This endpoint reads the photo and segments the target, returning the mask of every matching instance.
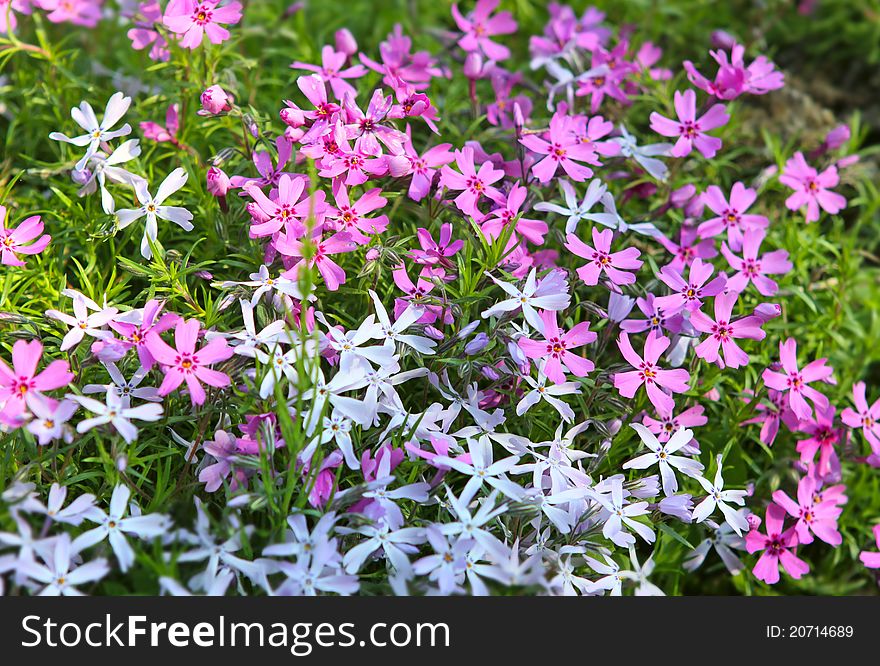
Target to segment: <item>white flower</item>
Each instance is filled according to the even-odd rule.
[[[81,197],[94,192],[100,186],[102,206],[105,213],[113,214],[115,210],[115,202],[106,187],[106,182],[109,181],[127,185],[133,188],[137,188],[138,184],[146,184],[145,179],[118,166],[137,157],[141,152],[138,140],[134,139],[125,142],[119,146],[108,156],[99,151],[90,158],[90,166],[88,178],[77,194]]]
[[[417,322],[424,315],[425,309],[410,303],[392,325],[386,309],[373,290],[368,290],[375,306],[378,323],[373,324],[372,338],[377,339],[384,339],[386,344],[394,350],[394,343],[398,342],[411,347],[423,355],[433,355],[437,342],[426,337],[414,335],[406,335],[402,333]]]
[[[114,362],[105,362],[105,366],[112,380],[112,384],[104,385],[89,384],[83,387],[83,393],[89,394],[96,393],[106,393],[108,389],[115,391],[120,398],[123,407],[129,407],[132,397],[152,402],[161,402],[162,398],[158,395],[158,389],[154,387],[147,387],[139,388],[140,384],[149,372],[143,367],[139,367],[130,380],[126,380]]]
[[[702,464],[690,458],[672,455],[693,440],[693,430],[681,428],[664,443],[660,443],[654,434],[643,425],[638,423],[629,424],[638,434],[643,443],[649,448],[651,452],[637,457],[623,464],[623,469],[645,469],[655,464],[659,466],[663,490],[667,496],[673,495],[678,489],[678,481],[672,468],[697,479],[704,468]]]
[[[694,571],[702,565],[710,549],[714,548],[731,575],[736,575],[745,568],[742,562],[732,550],[745,550],[745,542],[744,538],[736,534],[730,524],[725,522],[720,525],[709,519],[704,522],[711,527],[712,531],[710,535],[694,548],[686,557],[683,566],[687,571]],[[737,512],[745,519],[748,509],[741,509]]]
[[[542,202],[535,205],[535,210],[546,212],[552,212],[562,215],[568,216],[565,229],[566,235],[575,232],[580,220],[588,220],[614,228],[618,227],[618,217],[616,213],[606,213],[591,212],[594,206],[601,201],[607,190],[606,186],[598,179],[592,179],[589,184],[583,200],[578,205],[576,192],[573,185],[566,180],[561,180],[560,185],[563,191],[566,208],[554,203]]]
[[[299,282],[282,276],[271,277],[267,265],[261,265],[258,271],[249,275],[250,280],[240,282],[228,281],[221,283],[221,286],[227,288],[239,285],[243,286],[256,287],[250,302],[253,307],[264,294],[275,292],[280,295],[291,297],[297,300],[304,300],[304,296],[299,286]],[[315,294],[309,294],[308,300],[312,301],[316,300]],[[282,303],[276,303],[276,309],[283,310],[283,306],[279,307]]]
[[[566,423],[574,420],[574,412],[568,404],[561,400],[557,396],[576,394],[580,394],[579,384],[575,382],[564,382],[560,384],[553,384],[547,385],[549,380],[542,371],[546,360],[542,360],[539,367],[537,380],[528,375],[523,375],[523,380],[533,388],[527,393],[516,406],[516,413],[520,416],[543,399],[556,409]]]
[[[179,225],[186,231],[190,231],[194,228],[191,222],[193,215],[185,208],[174,206],[166,206],[162,204],[168,197],[182,188],[188,179],[188,173],[182,168],[177,168],[168,175],[159,187],[155,197],[150,194],[146,181],[139,182],[135,187],[136,196],[142,207],[135,209],[120,209],[117,213],[120,229],[124,229],[139,218],[146,216],[145,233],[141,243],[141,253],[144,258],[149,259],[153,256],[148,241],[156,242],[158,233],[157,218],[167,220]]]
[[[131,103],[131,98],[126,96],[121,92],[116,92],[110,98],[106,104],[103,120],[99,123],[94,111],[89,103],[85,101],[81,102],[80,106],[70,109],[73,120],[87,133],[71,138],[60,132],[52,132],[48,137],[54,140],[70,143],[79,147],[87,146],[85,155],[77,163],[74,170],[81,171],[91,156],[95,154],[102,143],[131,133],[131,126],[127,123],[117,130],[110,129],[123,117]]]
[[[40,596],[83,596],[76,586],[100,580],[110,572],[106,559],[100,558],[71,569],[71,556],[78,552],[73,548],[69,535],[63,532],[57,539],[51,552],[38,553],[45,564],[41,564],[34,560],[19,560],[16,566],[17,570],[32,580],[45,585],[39,593]]]
[[[722,475],[721,454],[716,457],[717,470],[713,484],[703,477],[697,477],[698,481],[707,493],[707,497],[694,508],[693,517],[696,522],[702,522],[710,516],[716,508],[720,509],[725,518],[725,522],[731,526],[738,536],[741,536],[743,531],[749,531],[749,523],[740,512],[725,503],[731,502],[740,506],[744,506],[747,493],[745,490],[725,490]]]
[[[257,347],[261,345],[267,345],[287,342],[291,342],[291,334],[286,334],[285,330],[286,326],[284,320],[277,320],[267,325],[257,334],[255,327],[253,301],[249,302],[242,299],[240,303],[244,325],[244,329],[239,332],[226,335],[213,332],[206,334],[206,340],[223,335],[231,340],[238,341],[233,351],[237,354],[254,358],[257,354]]]
[[[555,311],[563,310],[568,307],[570,303],[569,286],[565,278],[565,272],[560,270],[553,270],[538,283],[536,279],[536,269],[532,268],[522,289],[517,288],[514,284],[500,281],[488,273],[485,274],[511,297],[496,304],[482,313],[482,318],[497,317],[502,313],[521,309],[526,322],[537,331],[543,331],[543,324],[536,309]]]
[[[170,518],[162,514],[136,515],[125,517],[129,509],[130,488],[120,483],[114,489],[107,513],[95,506],[86,516],[87,520],[101,524],[79,536],[73,541],[73,548],[77,553],[108,538],[122,571],[126,572],[134,562],[136,555],[124,535],[133,535],[143,539],[150,539],[163,535],[171,528]]]
[[[62,439],[68,443],[72,441],[73,436],[72,429],[67,423],[78,407],[76,403],[66,399],[59,402],[46,398],[39,398],[32,401],[29,406],[34,418],[27,423],[26,427],[37,439],[42,446],[56,439]]]
[[[664,163],[655,156],[668,155],[673,144],[661,143],[639,146],[634,136],[621,124],[619,128],[622,136],[609,139],[620,146],[621,154],[625,157],[631,157],[653,177],[660,181],[665,181],[669,170]]]
[[[61,294],[73,298],[73,306],[74,316],[53,309],[45,311],[47,316],[59,320],[71,327],[62,340],[60,350],[65,351],[75,346],[83,339],[86,334],[97,339],[107,339],[113,337],[113,332],[103,329],[118,313],[118,309],[114,307],[100,306],[94,301],[77,291],[70,289],[65,289]],[[89,310],[95,311],[90,315]]]
[[[631,546],[635,541],[633,537],[622,529],[627,526],[649,543],[653,543],[656,537],[653,531],[648,526],[632,519],[649,513],[647,501],[624,504],[622,478],[616,477],[607,480],[610,487],[610,493],[592,492],[591,496],[600,503],[609,515],[605,519],[602,534],[619,546]]]
[[[495,462],[492,446],[487,436],[478,439],[468,439],[467,443],[470,456],[470,463],[464,461],[460,458],[453,458],[441,455],[434,458],[433,464],[442,464],[471,477],[460,494],[460,501],[464,504],[468,504],[485,483],[515,501],[521,499],[523,495],[523,488],[506,478],[506,473],[516,466],[520,456],[514,455]]]
[[[131,419],[147,421],[156,421],[162,416],[163,410],[161,405],[153,403],[146,404],[135,407],[125,406],[121,396],[111,387],[106,390],[106,402],[102,403],[92,398],[70,394],[66,397],[77,402],[96,416],[82,421],[77,425],[77,432],[84,433],[97,426],[109,423],[122,435],[126,442],[130,443],[138,438],[138,428],[131,423]]]

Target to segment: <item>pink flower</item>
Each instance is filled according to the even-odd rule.
[[[767,508],[765,526],[767,534],[761,534],[755,526],[746,536],[746,548],[749,553],[764,551],[753,569],[753,573],[757,579],[771,585],[779,582],[779,564],[783,567],[788,574],[797,579],[810,571],[807,563],[796,557],[795,550],[798,543],[798,536],[793,526],[783,532],[785,509],[771,503]]]
[[[462,192],[453,200],[457,207],[465,214],[477,218],[483,217],[477,206],[484,194],[501,206],[504,201],[504,195],[496,188],[491,185],[504,177],[504,172],[493,168],[492,162],[486,161],[481,165],[479,171],[475,169],[473,148],[466,146],[460,150],[455,152],[455,159],[461,173],[454,171],[450,166],[442,166],[440,184],[448,189]]]
[[[725,198],[720,188],[714,185],[708,187],[703,196],[703,201],[717,216],[701,223],[697,229],[699,236],[703,238],[708,238],[716,236],[726,229],[728,236],[728,241],[733,249],[740,250],[743,232],[750,229],[766,229],[770,221],[763,215],[746,214],[747,210],[753,205],[757,197],[755,190],[744,186],[742,182],[735,182],[730,193],[729,201]]]
[[[734,99],[743,93],[761,95],[784,86],[784,75],[775,69],[775,65],[764,56],[758,56],[747,68],[744,63],[744,47],[733,41],[729,46],[731,52],[729,62],[727,53],[721,50],[709,52],[719,66],[714,81],[709,80],[698,71],[691,61],[684,61],[683,66],[691,83],[708,93],[724,100]]]
[[[192,405],[200,405],[204,403],[206,395],[201,382],[214,387],[222,388],[230,385],[230,378],[225,374],[207,367],[215,363],[227,360],[233,355],[233,350],[222,337],[214,338],[200,349],[196,351],[196,344],[200,330],[200,324],[196,319],[185,320],[180,319],[175,328],[175,349],[164,342],[157,332],[152,331],[148,334],[146,345],[150,353],[162,367],[165,377],[159,389],[159,395],[165,396],[177,388],[185,381],[189,389]]]
[[[216,115],[228,111],[232,108],[231,97],[227,94],[225,90],[218,85],[212,85],[201,93],[200,100],[202,107],[199,113],[203,115]]]
[[[678,139],[669,154],[676,157],[688,156],[695,146],[706,159],[713,158],[722,144],[720,139],[710,136],[706,132],[726,124],[730,118],[722,104],[714,104],[701,118],[696,118],[696,94],[690,89],[683,93],[676,91],[674,95],[674,105],[679,121],[671,120],[655,112],[650,113],[650,124],[652,129],[663,136],[671,137],[678,136]]]
[[[494,240],[500,237],[506,228],[512,224],[514,228],[514,234],[521,236],[531,243],[539,245],[544,243],[544,236],[548,230],[547,224],[542,221],[523,217],[520,210],[526,199],[528,192],[527,188],[515,182],[508,193],[506,201],[504,205],[490,212],[489,216],[481,225],[481,230],[489,239]]]
[[[657,305],[669,314],[683,310],[694,311],[701,307],[703,298],[717,295],[725,288],[726,278],[722,273],[712,280],[708,281],[714,270],[713,265],[696,258],[690,268],[687,282],[680,273],[667,266],[663,267],[658,274],[659,279],[676,293],[656,299]]]
[[[421,270],[421,276],[445,278],[445,269],[454,269],[456,264],[450,259],[464,247],[464,240],[452,240],[452,223],[443,223],[440,229],[439,240],[435,240],[429,231],[423,228],[417,228],[417,237],[421,250],[412,249],[408,255],[417,263],[426,267]]]
[[[395,319],[398,319],[411,303],[421,307],[426,311],[416,323],[425,324],[432,324],[442,317],[444,323],[451,324],[452,319],[450,310],[437,305],[428,305],[425,298],[434,289],[435,284],[418,277],[414,284],[410,278],[404,265],[400,265],[392,274],[395,285],[407,294],[406,298],[399,298],[395,300],[394,311]],[[441,229],[441,241],[443,233]]]
[[[685,266],[690,266],[696,257],[705,260],[715,257],[718,253],[711,238],[699,240],[697,229],[689,225],[682,225],[677,243],[661,234],[657,238],[658,242],[668,251],[676,257],[668,264],[669,268],[681,273]]]
[[[799,420],[790,407],[786,395],[782,392],[771,389],[767,392],[770,404],[758,403],[755,408],[759,415],[753,418],[743,421],[740,425],[761,424],[761,428],[759,436],[760,441],[768,446],[772,446],[778,433],[780,422],[784,423],[789,430],[795,431],[799,424]]]
[[[0,358],[0,420],[12,424],[25,412],[28,406],[44,399],[42,392],[67,386],[74,378],[66,361],[59,360],[53,361],[40,373],[35,372],[43,352],[43,345],[38,341],[17,340],[12,349],[12,369]]]
[[[540,341],[524,338],[519,338],[518,345],[529,359],[545,359],[544,372],[547,378],[555,384],[565,383],[565,371],[582,378],[595,369],[593,362],[575,354],[569,350],[594,342],[597,338],[597,334],[589,330],[589,322],[581,322],[567,332],[561,332],[557,324],[557,315],[555,311],[545,310],[539,313],[543,326],[544,341]]]
[[[395,154],[401,152],[406,135],[390,126],[382,124],[390,112],[392,104],[392,96],[385,96],[380,88],[373,93],[366,112],[362,111],[356,104],[352,95],[347,95],[343,104],[347,122],[344,126],[345,134],[347,139],[355,139],[354,150],[366,156],[375,157],[382,155],[382,149],[379,142],[384,144]]]
[[[771,296],[777,293],[778,289],[777,283],[765,275],[772,274],[784,274],[792,270],[793,265],[788,259],[788,251],[780,249],[766,253],[759,258],[758,251],[766,233],[762,230],[757,229],[746,231],[743,244],[743,257],[741,258],[733,254],[726,244],[722,243],[722,253],[733,270],[738,271],[727,282],[727,288],[740,294],[752,282],[759,293],[765,296]]]
[[[231,176],[230,181],[231,186],[237,188],[244,187],[248,184],[254,184],[261,188],[269,186],[277,186],[281,177],[286,173],[284,169],[290,160],[293,147],[291,141],[282,134],[276,138],[275,143],[277,151],[277,163],[273,165],[272,157],[268,151],[253,151],[253,162],[260,177]],[[287,174],[293,176],[296,174]]]
[[[389,220],[386,214],[371,218],[366,217],[369,213],[382,208],[387,204],[387,199],[381,196],[380,188],[371,189],[362,195],[354,204],[350,202],[347,189],[344,184],[340,183],[334,189],[336,208],[330,208],[326,214],[328,222],[332,222],[337,230],[348,232],[355,242],[362,245],[369,243],[371,234],[378,234],[384,232],[388,226]]]
[[[631,103],[622,87],[626,78],[636,70],[635,64],[623,61],[628,44],[622,41],[609,52],[598,46],[593,52],[590,69],[598,71],[595,75],[578,80],[577,96],[590,96],[590,113],[597,113],[606,95],[616,100],[626,107]]]
[[[880,552],[876,552],[862,551],[859,556],[860,559],[865,566],[869,568],[880,568]],[[876,524],[873,529],[874,538],[878,549],[880,549],[880,524]]]
[[[118,316],[108,322],[109,326],[122,336],[122,340],[114,340],[110,344],[122,345],[124,355],[131,347],[135,347],[142,367],[147,370],[151,369],[156,362],[145,343],[150,333],[161,333],[171,328],[181,320],[178,314],[170,313],[160,314],[165,305],[164,301],[152,299],[147,302],[142,310],[134,310]],[[101,356],[102,350],[96,353]]]
[[[842,411],[842,421],[851,428],[862,428],[863,435],[875,453],[880,454],[880,399],[876,400],[869,408],[866,398],[866,386],[864,382],[857,382],[852,388],[853,400],[856,410],[848,407]]]
[[[593,170],[576,162],[584,162],[596,165],[600,164],[597,158],[595,146],[583,143],[572,131],[571,119],[560,111],[554,114],[550,122],[546,140],[533,134],[523,136],[519,141],[533,153],[546,156],[532,166],[532,174],[542,183],[549,183],[560,167],[569,177],[580,183],[593,175]]]
[[[335,50],[332,46],[326,45],[321,50],[322,66],[297,61],[291,64],[291,68],[315,72],[325,84],[329,84],[334,94],[338,100],[343,100],[346,95],[356,96],[356,89],[344,79],[356,79],[365,75],[368,70],[364,66],[359,64],[348,67],[344,67],[348,57],[346,53]]]
[[[825,409],[817,409],[815,418],[800,422],[797,430],[807,433],[812,436],[798,442],[796,449],[801,455],[801,462],[806,465],[813,463],[817,452],[819,452],[819,462],[817,468],[820,474],[824,476],[830,474],[832,469],[831,461],[835,454],[834,448],[847,433],[844,429],[835,426],[836,408],[832,405]]]
[[[325,209],[324,192],[320,190],[315,193],[314,200],[306,190],[307,177],[284,174],[279,181],[275,201],[267,197],[259,187],[252,183],[244,184],[244,190],[253,200],[265,216],[265,220],[250,226],[250,237],[259,237],[273,235],[288,224],[296,237],[306,232],[302,220],[310,214],[323,213]]]
[[[282,274],[286,278],[298,278],[299,272],[303,266],[316,267],[328,290],[335,291],[346,281],[346,275],[344,270],[329,257],[335,254],[351,252],[357,249],[357,245],[352,239],[350,234],[346,232],[339,232],[322,241],[319,230],[313,240],[315,247],[309,259],[303,261],[303,243],[299,240],[291,238],[289,234],[280,234],[275,243],[275,247],[281,254],[293,258],[292,267]]]
[[[178,147],[179,144],[176,137],[179,129],[179,105],[175,103],[168,106],[166,113],[165,125],[164,127],[152,121],[141,122],[140,126],[145,138],[153,140],[157,142],[169,142]]]
[[[847,201],[843,196],[830,190],[839,184],[837,168],[833,165],[824,170],[820,175],[815,168],[808,165],[802,153],[799,151],[787,161],[782,173],[779,177],[780,182],[796,191],[786,199],[785,205],[790,210],[795,211],[807,206],[805,222],[810,223],[818,220],[820,216],[819,209],[823,209],[830,214],[836,214],[846,206]]]
[[[768,387],[783,392],[787,391],[789,404],[795,415],[802,420],[810,419],[813,411],[804,398],[809,398],[818,409],[826,409],[830,403],[826,397],[808,384],[814,381],[823,381],[834,383],[832,376],[833,370],[826,362],[825,358],[818,359],[799,370],[797,360],[797,343],[792,337],[780,343],[780,353],[781,365],[785,375],[770,368],[765,369],[762,375],[763,380]]]
[[[628,333],[638,333],[649,329],[661,334],[663,329],[668,330],[673,333],[681,332],[683,321],[682,315],[677,313],[667,313],[656,303],[659,299],[649,292],[644,298],[636,298],[636,305],[647,319],[628,319],[621,322],[620,329]]]
[[[49,12],[46,17],[50,22],[55,23],[69,22],[75,25],[92,28],[96,26],[100,20],[102,15],[101,8],[102,0],[39,0],[35,5]]]
[[[480,51],[492,60],[499,61],[510,57],[510,52],[508,48],[491,40],[492,36],[514,33],[518,27],[510,12],[503,11],[493,16],[489,16],[497,7],[501,0],[478,0],[474,11],[466,17],[461,14],[456,4],[452,5],[452,15],[459,29],[466,34],[458,40],[458,45],[464,50],[468,52]]]
[[[640,252],[637,248],[630,247],[614,253],[610,252],[613,233],[611,229],[600,231],[594,226],[592,232],[594,247],[590,247],[584,243],[574,234],[569,234],[566,239],[565,248],[577,256],[588,259],[589,263],[577,269],[578,276],[588,285],[598,285],[599,278],[603,273],[613,285],[635,284],[636,278],[635,274],[626,271],[639,269],[643,262],[638,259]]]
[[[231,2],[223,6],[219,6],[220,0],[170,0],[163,18],[163,23],[172,32],[180,35],[180,45],[185,48],[194,49],[200,46],[204,35],[207,34],[209,41],[214,44],[219,44],[229,39],[230,33],[220,26],[237,24],[242,18],[242,6],[240,2]]]
[[[390,175],[394,177],[401,177],[407,174],[412,174],[408,195],[412,200],[419,201],[429,193],[437,168],[450,163],[456,158],[450,150],[451,144],[446,143],[435,146],[429,149],[421,155],[416,154],[411,142],[405,142],[404,147],[404,154],[388,157]]]
[[[709,334],[709,337],[698,345],[695,351],[697,356],[711,363],[717,363],[720,368],[728,367],[735,368],[748,364],[750,358],[734,341],[738,338],[761,340],[767,335],[761,328],[762,322],[757,316],[748,316],[735,320],[731,320],[731,313],[738,297],[738,293],[730,292],[725,294],[719,294],[715,299],[714,307],[715,317],[714,321],[700,310],[695,310],[690,313],[690,322],[698,331]]]
[[[149,58],[156,61],[168,61],[170,57],[167,40],[160,33],[156,26],[162,23],[162,8],[157,0],[149,0],[139,4],[137,10],[139,17],[134,20],[135,28],[130,29],[126,34],[132,43],[132,48],[140,51],[150,46]]]
[[[15,31],[17,24],[16,11],[26,15],[31,13],[32,9],[30,5],[30,0],[0,0],[0,33],[5,34]]]
[[[660,414],[672,413],[674,409],[674,399],[661,389],[665,388],[674,393],[686,392],[689,388],[690,375],[686,369],[663,370],[656,364],[663,352],[669,347],[670,341],[667,337],[660,335],[652,329],[648,334],[644,349],[644,359],[635,352],[631,344],[627,333],[621,333],[617,342],[619,348],[626,361],[637,370],[617,373],[613,375],[614,385],[621,395],[632,399],[643,384],[650,400]]]
[[[656,436],[661,443],[667,442],[674,433],[683,428],[689,428],[703,426],[708,422],[708,418],[704,415],[704,406],[696,405],[683,411],[676,416],[672,413],[659,414],[660,418],[655,419],[647,415],[643,417],[642,423]],[[684,447],[683,452],[689,454],[688,448],[694,449],[695,440]]]
[[[828,500],[816,502],[814,498],[816,487],[816,482],[811,476],[805,476],[799,481],[797,493],[797,502],[793,501],[784,491],[778,490],[773,493],[773,501],[786,511],[790,515],[798,520],[794,527],[800,544],[808,544],[813,542],[813,534],[823,541],[835,547],[842,543],[842,538],[837,529],[837,520],[843,509],[837,506],[836,502]]]
[[[11,266],[23,266],[27,264],[18,258],[17,254],[32,255],[41,253],[48,245],[51,240],[51,235],[41,235],[45,226],[39,216],[31,216],[24,220],[15,228],[7,228],[7,210],[5,206],[0,205],[0,264]]]

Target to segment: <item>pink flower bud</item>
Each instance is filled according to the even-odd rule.
[[[825,145],[828,150],[834,150],[838,148],[848,141],[849,141],[851,135],[849,127],[845,124],[841,124],[830,131],[825,138]]]
[[[463,70],[465,76],[469,79],[479,79],[482,75],[483,62],[482,58],[478,52],[471,52],[466,57]]]
[[[852,165],[859,162],[859,156],[854,154],[845,157],[837,161],[836,165],[838,169],[843,169]]]
[[[206,89],[201,95],[200,99],[203,112],[210,115],[216,115],[231,110],[232,106],[231,101],[231,97],[218,85],[213,85]]]
[[[293,128],[297,128],[301,126],[305,123],[304,111],[292,102],[286,100],[285,103],[287,106],[279,111],[279,115],[283,122],[288,126]]]
[[[230,188],[230,180],[226,173],[218,167],[213,166],[207,171],[206,178],[207,191],[212,195],[216,197],[221,197],[226,195]]]
[[[336,50],[343,53],[347,56],[351,56],[357,53],[358,49],[357,43],[352,33],[347,28],[343,28],[335,32],[335,42]]]
[[[410,173],[412,167],[410,159],[405,155],[393,155],[386,158],[387,167],[391,176],[396,178],[398,177],[402,177]]]
[[[728,50],[732,49],[736,44],[736,38],[726,31],[720,30],[714,30],[711,35],[711,44],[716,48],[720,48]]]
[[[375,261],[379,258],[380,254],[379,250],[375,248],[372,248],[367,251],[366,256],[366,260],[369,262]]]

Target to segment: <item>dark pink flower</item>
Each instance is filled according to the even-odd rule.
[[[176,389],[185,381],[189,390],[192,404],[199,405],[204,403],[206,395],[201,383],[220,388],[230,385],[229,375],[207,367],[215,363],[227,360],[233,355],[233,350],[222,337],[215,337],[200,349],[196,350],[196,345],[201,327],[196,319],[185,320],[180,319],[175,328],[175,349],[165,343],[156,331],[152,331],[147,335],[146,345],[150,353],[162,367],[165,377],[159,389],[159,395],[165,396]]]
[[[452,15],[459,29],[465,33],[458,41],[459,46],[467,52],[480,51],[490,59],[496,61],[503,60],[511,56],[508,48],[491,40],[492,36],[515,33],[517,25],[510,12],[503,11],[491,17],[492,12],[497,8],[500,0],[478,0],[474,11],[466,17],[461,14],[456,4],[452,5]]]
[[[684,279],[681,273],[667,266],[663,267],[658,274],[659,279],[675,292],[671,295],[658,298],[656,304],[668,313],[678,312],[683,309],[692,311],[701,307],[703,298],[717,295],[725,288],[726,278],[722,273],[713,279],[709,280],[714,270],[713,265],[696,258],[690,267],[688,280]]]
[[[594,247],[588,246],[573,234],[569,234],[566,239],[565,248],[577,256],[588,259],[589,263],[577,269],[578,276],[588,285],[596,285],[603,273],[612,285],[623,285],[636,283],[636,274],[627,271],[639,270],[643,262],[638,259],[640,252],[637,248],[629,247],[617,252],[611,252],[611,244],[613,237],[613,232],[609,229],[600,231],[594,226],[592,232]]]
[[[676,91],[674,95],[674,105],[679,120],[673,121],[655,112],[650,113],[650,123],[652,129],[663,136],[679,137],[669,154],[675,157],[685,157],[696,147],[703,156],[708,159],[713,158],[722,145],[721,139],[707,135],[708,131],[726,124],[730,118],[722,104],[715,104],[700,118],[696,118],[696,94],[690,89],[683,93]]]
[[[220,25],[236,25],[242,18],[242,6],[240,2],[231,2],[222,6],[218,5],[221,0],[170,0],[166,8],[163,20],[164,25],[173,33],[180,35],[180,45],[185,48],[194,49],[201,45],[204,35],[208,36],[209,41],[214,44],[219,44],[229,39],[230,33]]]
[[[751,281],[759,293],[765,296],[772,296],[778,292],[778,284],[767,276],[771,274],[784,274],[792,270],[793,266],[788,259],[788,252],[782,249],[765,253],[758,258],[758,252],[765,235],[763,230],[748,230],[744,237],[742,258],[733,254],[724,242],[722,245],[722,253],[730,266],[736,272],[727,282],[727,288],[738,293],[743,292]]]
[[[618,346],[625,359],[636,370],[616,373],[613,376],[614,387],[625,397],[633,398],[640,387],[644,385],[649,398],[659,413],[672,413],[674,409],[674,399],[663,391],[663,387],[674,393],[686,392],[689,388],[690,375],[686,369],[665,370],[659,367],[657,362],[664,351],[669,347],[670,341],[667,337],[660,335],[652,329],[646,339],[643,358],[634,351],[627,333],[621,332],[617,342]]]
[[[804,398],[810,399],[818,409],[827,409],[829,402],[826,396],[808,385],[812,382],[819,381],[835,383],[832,377],[833,369],[826,365],[826,359],[822,358],[811,362],[801,370],[798,368],[797,355],[797,343],[792,337],[780,343],[781,372],[768,368],[764,370],[762,377],[767,387],[783,392],[787,392],[788,401],[793,411],[802,421],[811,417],[813,411]]]
[[[798,210],[806,206],[807,210],[805,219],[807,223],[817,221],[820,216],[820,208],[831,214],[836,214],[846,206],[847,200],[841,195],[830,190],[840,182],[836,166],[830,166],[819,174],[816,169],[808,165],[802,153],[798,151],[792,158],[787,161],[782,173],[779,177],[780,182],[795,191],[785,200],[786,207],[790,210]]]
[[[745,537],[746,547],[749,554],[764,551],[753,569],[753,573],[757,579],[772,585],[779,581],[779,564],[783,567],[788,574],[797,580],[810,571],[807,563],[796,557],[795,551],[798,544],[798,537],[794,527],[783,530],[786,511],[773,503],[767,507],[765,526],[766,534],[761,534],[755,526]]]
[[[866,386],[864,382],[857,382],[852,388],[855,410],[848,407],[842,411],[842,421],[851,428],[861,428],[864,436],[876,454],[880,454],[880,399],[876,400],[873,404],[869,406],[866,397]]]
[[[558,111],[551,119],[546,139],[531,134],[523,136],[519,142],[534,153],[546,156],[532,166],[532,173],[542,183],[549,183],[560,167],[571,179],[580,182],[592,177],[593,170],[576,162],[584,162],[595,165],[599,164],[595,148],[579,139],[573,131],[572,118]]]
[[[462,192],[453,200],[457,207],[467,215],[476,218],[482,217],[477,205],[485,195],[500,205],[504,203],[504,195],[496,188],[491,185],[504,177],[503,171],[495,169],[489,161],[483,162],[478,171],[475,169],[473,148],[466,146],[460,150],[455,152],[455,159],[460,173],[447,166],[442,166],[440,184],[448,189]]]
[[[794,527],[800,544],[808,544],[813,542],[813,534],[823,541],[835,547],[842,543],[842,538],[837,529],[837,520],[842,511],[836,502],[827,500],[818,502],[814,501],[816,486],[815,480],[809,476],[805,476],[799,481],[797,493],[797,502],[793,501],[784,491],[780,490],[775,491],[772,496],[774,501],[791,516],[798,519]]]
[[[569,350],[594,342],[597,338],[597,334],[589,330],[589,322],[581,322],[566,332],[560,331],[557,322],[557,312],[543,309],[539,314],[543,324],[543,332],[544,340],[533,340],[529,338],[519,338],[518,345],[529,359],[545,359],[544,372],[547,378],[555,384],[560,384],[566,382],[565,373],[568,372],[582,378],[595,369],[593,362]]]
[[[698,309],[690,312],[690,321],[694,328],[703,333],[709,333],[708,337],[696,347],[695,351],[697,356],[711,363],[715,363],[722,369],[726,367],[736,368],[748,364],[750,357],[736,344],[735,339],[742,338],[761,340],[767,335],[761,328],[763,321],[755,316],[748,316],[735,320],[731,319],[732,310],[739,296],[735,291],[716,296],[714,306],[714,320]]]
[[[40,216],[32,216],[25,219],[15,228],[7,228],[7,210],[5,206],[0,205],[0,264],[10,266],[26,266],[25,262],[19,259],[17,255],[33,255],[41,253],[51,241],[51,236],[45,234],[41,236],[44,226]]]
[[[14,426],[19,424],[19,420],[31,405],[37,404],[36,410],[40,408],[39,402],[45,399],[42,392],[67,386],[74,378],[66,361],[59,360],[53,361],[40,373],[35,372],[43,353],[43,345],[38,341],[17,340],[12,349],[12,369],[0,358],[0,421]]]
[[[718,186],[710,185],[702,196],[704,202],[717,216],[701,223],[697,229],[699,236],[703,238],[708,238],[716,236],[726,229],[729,244],[733,249],[738,251],[742,244],[742,234],[749,229],[766,229],[769,224],[769,220],[765,216],[745,213],[756,201],[757,195],[754,189],[747,188],[739,181],[733,185],[728,201]]]

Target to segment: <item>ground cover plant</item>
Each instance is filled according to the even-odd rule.
[[[0,0],[0,493],[0,587],[6,594],[416,594],[876,594],[880,552],[880,418],[876,158],[876,18],[867,2],[627,2],[568,5],[519,1],[346,3],[205,1]]]

